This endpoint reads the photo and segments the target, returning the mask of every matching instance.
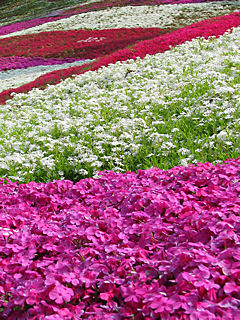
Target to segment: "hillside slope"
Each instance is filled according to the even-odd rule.
[[[240,314],[240,134],[240,1],[146,0],[116,0],[90,1],[81,5],[80,1],[29,1],[2,1],[0,36],[0,320],[240,320]]]

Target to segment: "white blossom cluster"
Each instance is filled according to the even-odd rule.
[[[225,151],[239,141],[240,96],[239,67],[240,28],[234,28],[232,33],[227,33],[218,38],[205,39],[196,39],[165,52],[134,61],[118,62],[113,65],[67,79],[55,86],[49,86],[43,91],[35,89],[27,94],[16,94],[0,111],[0,170],[7,170],[12,173],[12,179],[25,180],[38,170],[53,172],[64,177],[67,169],[84,175],[89,173],[96,174],[97,170],[108,168],[118,171],[128,171],[131,162],[143,170],[143,159],[146,167],[149,158],[149,166],[156,165],[161,168],[162,159],[167,163],[173,158],[177,159],[178,163],[184,165],[190,162],[198,162],[203,154]]]
[[[234,11],[239,11],[239,1],[222,1],[224,2],[197,3],[164,5],[148,6],[137,6],[115,7],[108,8],[104,10],[88,12],[74,15],[68,18],[63,19],[47,23],[20,31],[11,33],[7,35],[0,36],[2,38],[13,36],[43,32],[49,31],[64,30],[93,29],[99,30],[117,28],[136,28],[140,27],[147,28],[155,27],[162,28],[178,28],[216,16],[228,14]]]

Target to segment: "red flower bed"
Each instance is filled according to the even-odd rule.
[[[80,74],[90,70],[94,71],[103,66],[107,66],[111,63],[115,63],[118,61],[125,61],[129,59],[136,59],[136,57],[144,57],[148,54],[154,54],[168,50],[171,46],[173,47],[186,41],[190,41],[195,38],[199,37],[203,37],[207,38],[211,36],[219,36],[223,34],[232,27],[238,27],[240,24],[240,12],[236,12],[228,15],[209,19],[177,30],[170,33],[155,38],[151,40],[143,41],[130,48],[119,50],[110,55],[105,56],[98,59],[95,62],[78,67],[74,67],[69,69],[54,71],[45,75],[41,76],[36,80],[17,88],[7,90],[0,93],[0,103],[4,104],[6,100],[8,100],[13,92],[18,93],[25,93],[34,88],[39,88],[43,89],[46,88],[47,84],[56,84],[70,76],[76,74]]]
[[[24,185],[2,180],[0,184],[0,289],[1,293],[0,316],[2,320],[13,320],[26,319],[30,320],[125,319],[145,319],[188,320],[199,319],[236,320],[240,318],[240,268],[240,158],[215,166],[209,163],[178,167],[165,171],[158,169],[140,170],[136,173],[129,172],[124,174],[105,172],[100,179],[83,179],[74,185],[71,181],[56,181],[45,184],[32,182]]]
[[[69,57],[73,58],[92,59],[108,54],[118,49],[123,48],[144,39],[151,39],[169,31],[158,28],[135,28],[131,29],[121,28],[123,29],[93,30],[79,30],[61,31],[43,32],[39,34],[33,34],[0,39],[0,56],[4,57],[11,56],[18,56],[33,57],[40,56],[44,58],[65,58]]]

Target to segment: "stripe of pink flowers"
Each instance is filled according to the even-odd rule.
[[[34,27],[40,25],[50,22],[60,20],[71,16],[75,14],[76,13],[67,13],[59,15],[57,13],[55,16],[51,16],[51,14],[49,14],[49,16],[33,19],[25,21],[18,22],[3,26],[0,27],[0,36],[5,35],[11,34],[11,33],[23,30]]]
[[[43,65],[54,65],[59,64],[70,63],[81,60],[85,60],[83,59],[76,58],[54,59],[48,59],[40,57],[33,58],[31,57],[18,57],[14,56],[16,57],[0,57],[0,71],[3,71],[15,69],[21,69],[25,68],[38,66]]]
[[[27,21],[19,22],[4,26],[0,27],[0,36],[9,34],[14,32],[19,31],[33,27],[44,24],[45,23],[50,22],[64,18],[65,17],[48,17],[46,18],[42,18],[34,19]]]
[[[135,59],[138,57],[144,58],[148,54],[153,55],[159,52],[163,52],[169,50],[170,47],[174,47],[187,41],[200,37],[206,38],[213,36],[217,37],[224,34],[228,30],[234,27],[238,27],[240,24],[240,12],[235,12],[231,14],[202,21],[158,37],[151,40],[142,41],[134,46],[130,49],[119,50],[110,55],[104,56],[92,63],[77,67],[55,71],[44,75],[29,83],[20,87],[11,89],[4,91],[0,94],[0,103],[5,104],[6,100],[8,100],[13,92],[18,93],[25,93],[34,88],[39,88],[44,89],[47,84],[57,84],[62,80],[74,74],[81,74],[89,70],[93,71],[98,69],[103,66],[107,66],[111,63],[115,63],[118,61],[125,61],[129,59]]]

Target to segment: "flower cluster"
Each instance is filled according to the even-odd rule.
[[[6,25],[0,27],[0,35],[7,35],[18,31],[23,30],[40,25],[51,21],[57,20],[62,18],[61,16],[59,17],[54,17],[42,18],[34,19],[26,21],[20,22],[15,23]]]
[[[60,31],[44,32],[37,34],[26,35],[4,39],[0,39],[0,56],[17,56],[34,57],[39,56],[47,58],[64,58],[93,59],[108,54],[116,50],[124,48],[139,41],[156,37],[168,31],[157,28],[135,28],[131,29],[121,29],[99,30],[80,30]]]
[[[239,129],[239,112],[238,61],[235,57],[238,53],[240,28],[236,28],[218,38],[192,40],[165,52],[114,64],[67,79],[56,85],[49,86],[44,90],[35,89],[27,94],[16,95],[1,109],[0,156],[0,174],[21,182],[38,181],[47,181],[61,177],[77,181],[81,178],[94,175],[98,170],[109,169],[122,172],[128,170],[145,169],[153,166],[168,169],[178,164],[185,164],[190,162],[224,160],[227,154],[232,158],[238,155],[240,150]]]
[[[71,16],[75,14],[84,13],[91,11],[96,11],[104,9],[111,7],[116,7],[129,5],[133,6],[138,5],[156,5],[169,4],[192,3],[200,3],[211,2],[212,0],[208,1],[202,0],[175,0],[177,1],[169,0],[136,0],[138,1],[130,0],[108,0],[102,1],[90,0],[83,3],[77,6],[76,5],[71,8],[59,10],[55,10],[47,14],[40,18],[28,19],[27,21],[21,17],[17,18],[21,20],[21,21],[9,23],[9,17],[4,23],[0,24],[0,36],[19,31],[36,26],[49,22],[62,19]],[[42,6],[46,11],[46,1],[38,1],[38,10]],[[60,6],[62,5],[60,0],[57,0],[56,3],[58,2]],[[225,3],[227,1],[219,0],[214,0]],[[70,1],[71,4],[74,5],[74,1]],[[29,12],[24,12],[26,16]],[[16,18],[14,16],[14,21]]]
[[[238,6],[236,5],[236,1],[227,1],[222,4],[217,3],[202,3],[180,4],[170,5],[148,6],[140,6],[114,7],[104,10],[96,11],[91,11],[86,13],[76,14],[70,17],[50,22],[34,27],[7,35],[1,37],[1,38],[49,31],[88,29],[98,29],[96,30],[119,28],[136,28],[140,27],[147,28],[168,28],[170,27],[176,29],[202,20],[221,15],[225,15],[231,13],[235,10],[238,10]]]
[[[1,8],[0,13],[0,26],[15,25],[13,24],[19,25],[19,23],[25,22],[27,19],[31,24],[35,20],[41,22],[42,18],[54,17],[61,18],[62,14],[61,13],[72,8],[73,9],[81,2],[88,3],[84,0],[61,0],[57,1],[35,0],[28,1],[22,0],[17,0],[10,4],[5,1],[1,5],[0,3]],[[63,16],[68,16],[72,14],[68,13]]]
[[[7,21],[4,15],[9,6],[0,6],[0,103],[6,103],[0,110],[0,320],[6,320],[221,320],[240,320],[240,107],[239,72],[240,24],[239,1],[169,0],[92,0],[79,4],[79,0],[19,0],[12,4]]]
[[[53,58],[48,59],[40,57],[29,57],[15,56],[11,56],[9,57],[0,57],[0,71],[4,71],[14,69],[19,69],[33,67],[37,66],[62,64],[75,62],[76,61],[80,60],[82,59],[74,58],[67,58],[63,59]]]
[[[203,4],[207,2],[217,2],[226,3],[226,1],[224,0],[170,0],[110,0],[98,1],[94,0],[92,1],[88,1],[88,2],[63,11],[64,14],[69,14],[67,13],[76,14],[92,11],[96,11],[101,10],[108,8],[115,7],[130,6],[128,5],[135,6],[151,5],[153,6],[157,5],[176,4],[201,3]]]
[[[197,38],[202,37],[206,38],[210,37],[223,35],[230,28],[239,26],[240,22],[240,13],[236,12],[229,15],[214,18],[193,24],[184,28],[179,29],[176,31],[162,35],[151,40],[147,40],[132,46],[131,48],[125,48],[121,50],[118,50],[112,54],[102,57],[95,62],[88,65],[86,64],[80,67],[74,67],[66,70],[54,71],[43,76],[16,89],[14,88],[4,91],[0,93],[0,103],[4,103],[11,98],[12,93],[25,93],[34,88],[45,88],[49,84],[56,84],[72,75],[80,74],[90,70],[93,71],[105,66],[116,63],[118,61],[125,61],[129,59],[135,59],[138,57],[144,58],[148,54],[153,55],[159,52],[163,52],[170,49],[170,47],[174,47],[187,41]],[[1,41],[7,41],[5,40],[0,40]]]
[[[6,71],[6,66],[3,67],[4,71],[0,72],[0,87],[2,90],[6,90],[20,87],[28,83],[33,81],[43,75],[55,70],[59,70],[76,66],[80,66],[93,61],[89,59],[87,60],[76,59],[72,62],[65,62],[64,59],[49,60],[54,63],[50,63],[46,60],[36,60],[30,61],[30,63],[26,65],[22,64],[20,68],[12,68]],[[17,65],[20,63],[18,61]],[[15,66],[15,64],[12,65]],[[33,66],[30,65],[33,64]]]
[[[74,185],[71,181],[54,181],[46,184],[33,182],[21,185],[2,179],[0,189],[0,282],[1,302],[0,317],[4,320],[26,319],[30,320],[125,319],[164,319],[171,320],[182,319],[221,320],[238,319],[240,315],[240,292],[239,273],[240,253],[239,249],[240,239],[239,217],[240,207],[240,158],[215,166],[209,163],[200,163],[186,167],[177,166],[165,172],[159,169],[140,170],[136,173],[129,172],[122,174],[111,172],[102,172],[98,179],[84,179]]]

